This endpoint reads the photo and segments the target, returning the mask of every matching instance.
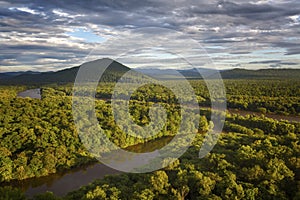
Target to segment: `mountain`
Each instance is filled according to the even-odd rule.
[[[55,72],[16,72],[0,73],[0,85],[34,85],[57,84],[74,83],[76,76],[80,66],[75,67],[62,70]],[[270,69],[252,70],[240,69],[235,69],[219,71],[223,79],[299,79],[300,75],[300,69]],[[129,79],[137,81],[141,77],[141,73],[145,74],[145,76],[152,76],[156,78],[168,80],[178,79],[180,78],[174,70],[166,69],[135,69],[135,73],[139,74],[131,74]],[[103,75],[100,81],[109,82],[114,82],[118,81],[122,75],[131,69],[116,61],[111,60],[112,62],[106,70]],[[210,69],[199,68],[197,69],[193,69],[185,70],[177,70],[177,72],[181,73],[185,78],[190,79],[202,79],[201,75],[199,74],[198,70],[203,73],[208,74],[212,74],[216,73]],[[103,59],[98,59],[100,60],[91,61],[95,64],[99,64],[100,68]]]
[[[251,70],[243,69],[235,68],[237,69],[223,70],[219,71],[223,79],[299,79],[300,75],[300,69],[269,69]],[[179,77],[175,70],[165,69],[137,69],[139,72],[147,74],[147,75],[162,79],[179,79]],[[192,68],[194,69],[178,70],[176,71],[180,73],[187,79],[202,79],[201,74],[210,75],[209,77],[213,78],[216,71],[211,69],[201,68]]]
[[[202,73],[207,73],[214,74],[215,72],[214,70],[202,68],[197,68],[180,70],[168,69],[151,69],[137,68],[139,69],[134,69],[137,71],[152,77],[154,77],[158,79],[167,80],[171,80],[182,79],[182,76],[177,75],[180,73],[182,75],[187,79],[202,79],[201,74],[200,76],[199,71]]]
[[[17,76],[23,74],[39,74],[42,72],[27,71],[23,72],[25,71],[20,71],[18,72],[8,72],[0,73],[0,79],[13,78],[11,77]]]
[[[5,85],[41,85],[57,83],[56,84],[74,83],[75,79],[80,66],[75,67],[53,72],[29,73],[24,73],[12,75],[6,74],[8,73],[0,74],[0,84]],[[116,61],[112,61],[112,62],[107,68],[102,76],[101,81],[108,82],[115,82],[125,73],[131,69]],[[92,61],[94,65],[99,63],[99,68],[103,60],[102,58],[98,60]]]
[[[224,79],[299,79],[300,75],[300,69],[269,69],[251,70],[235,68],[236,69],[224,70],[220,71],[221,77]],[[179,72],[183,74],[187,79],[202,79],[197,69],[191,69],[189,70],[179,70]],[[205,73],[209,73],[213,74],[213,70],[200,68],[199,71]]]

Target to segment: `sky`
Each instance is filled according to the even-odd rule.
[[[79,65],[89,60],[107,57],[119,60],[132,67],[169,68],[182,69],[190,66],[222,69],[237,68],[255,69],[266,68],[300,68],[300,0],[223,0],[219,1],[209,0],[112,0],[70,1],[11,0],[9,1],[0,1],[0,72],[15,71],[54,71]]]

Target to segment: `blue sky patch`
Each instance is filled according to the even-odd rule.
[[[81,28],[77,29],[73,29],[75,30],[72,32],[68,32],[67,35],[83,39],[86,41],[84,42],[93,43],[97,43],[101,42],[100,43],[105,41],[106,39],[100,36],[95,34],[93,31],[89,30],[85,30]]]

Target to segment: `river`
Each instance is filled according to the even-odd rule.
[[[48,191],[52,192],[58,196],[64,196],[69,192],[78,189],[82,186],[86,185],[97,179],[104,178],[105,175],[113,175],[123,173],[116,170],[108,167],[103,164],[99,163],[95,163],[87,166],[84,166],[69,170],[66,172],[62,172],[54,174],[44,177],[28,179],[21,181],[15,181],[8,183],[8,184],[19,188],[23,190],[28,197],[33,197],[34,195],[44,193]],[[126,148],[127,150],[141,153],[144,152],[150,152],[163,147],[168,143],[169,143],[172,137],[166,137],[151,141],[144,144],[140,144],[136,145]]]

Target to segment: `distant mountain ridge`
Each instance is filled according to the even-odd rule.
[[[268,69],[250,70],[249,70],[237,68],[235,69],[222,71],[221,74],[224,80],[225,79],[299,79],[300,77],[300,69]]]
[[[0,73],[0,85],[35,85],[54,84],[58,84],[73,83],[75,79],[80,66],[65,69],[55,72],[34,72],[30,71],[24,72],[14,72]],[[235,69],[219,71],[223,79],[299,79],[300,75],[300,69],[267,69],[253,70],[241,69],[237,68]],[[112,62],[103,75],[100,81],[109,82],[115,82],[119,80],[121,76],[130,70],[130,68],[116,61],[112,61]],[[138,73],[143,73],[149,76],[157,77],[163,79],[176,79],[180,78],[173,70],[167,69],[136,69],[135,71]],[[201,68],[198,69],[194,69],[182,70],[176,70],[188,79],[202,79],[201,75],[198,72],[198,70],[205,73],[213,70]],[[99,59],[91,62],[99,62],[103,59]]]
[[[15,75],[7,75],[7,73],[0,75],[0,84],[8,85],[12,84],[13,85],[36,85],[51,84],[55,83],[59,84],[72,83],[74,82],[78,71],[80,66],[69,68],[54,72],[27,73],[23,73]],[[101,81],[111,82],[115,82],[125,73],[131,69],[116,61],[112,61],[112,62],[107,68],[102,76]],[[94,62],[98,62],[100,66],[100,64],[102,59],[91,61]]]
[[[300,75],[300,69],[267,69],[251,70],[236,68],[234,69],[224,70],[220,70],[219,72],[222,78],[225,79],[299,79]],[[192,68],[194,69],[180,70],[176,70],[179,72],[186,78],[189,79],[202,79],[201,73],[206,74],[214,74],[216,70],[204,68]],[[154,69],[151,73],[151,69],[139,69],[138,71],[142,73],[146,73],[146,74],[151,76],[151,75],[162,78],[163,79],[175,79],[179,78],[174,71],[175,70],[165,69],[160,70],[158,69]]]

